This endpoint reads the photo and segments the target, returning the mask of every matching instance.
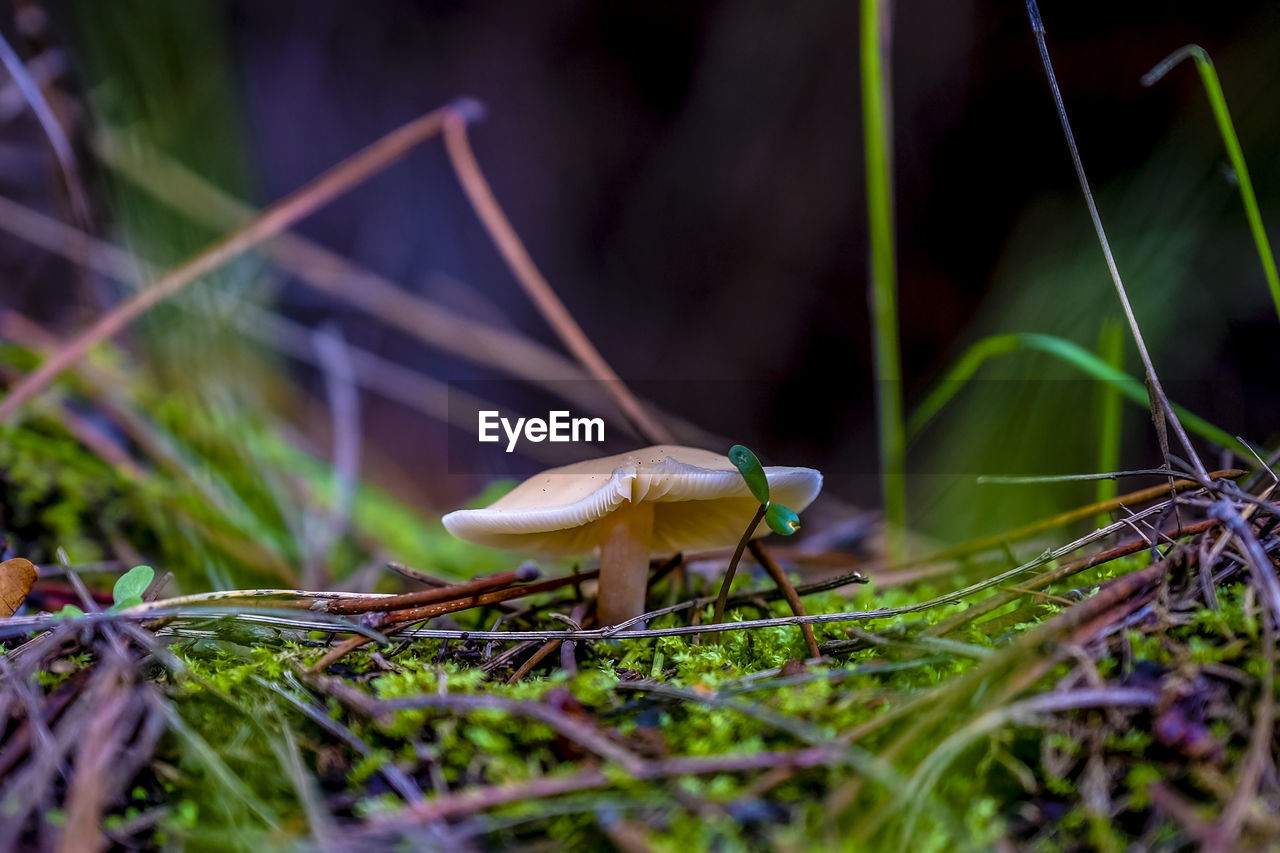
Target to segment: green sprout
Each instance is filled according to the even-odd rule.
[[[729,590],[742,555],[754,533],[763,519],[774,532],[784,536],[792,535],[801,528],[798,515],[787,506],[771,501],[767,477],[757,456],[748,448],[739,444],[730,448],[727,455],[739,471],[752,494],[761,504],[741,538],[725,573],[715,606],[713,622],[718,623],[722,621]]]
[[[155,573],[152,567],[144,565],[134,567],[119,577],[113,587],[113,605],[105,612],[115,613],[143,603],[142,596],[155,578]],[[70,619],[84,616],[85,612],[76,605],[67,604],[53,616],[59,619]]]
[[[1261,216],[1252,182],[1241,147],[1214,64],[1205,50],[1197,45],[1191,44],[1183,47],[1159,63],[1140,80],[1144,86],[1152,86],[1180,62],[1188,58],[1193,59],[1203,84],[1235,175],[1242,202],[1266,281],[1278,316],[1280,316],[1280,277]]]
[[[766,524],[775,532],[786,537],[793,534],[801,528],[798,515],[788,507],[779,503],[771,503],[766,507],[765,519]]]
[[[151,566],[141,565],[134,567],[117,579],[113,589],[113,605],[107,612],[114,613],[142,603],[142,596],[153,581],[155,574]]]

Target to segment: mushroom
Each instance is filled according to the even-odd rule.
[[[461,539],[486,546],[559,555],[600,553],[598,620],[601,625],[613,625],[643,614],[651,557],[732,546],[740,540],[760,505],[728,457],[705,450],[673,445],[660,445],[554,468],[530,478],[487,508],[451,512],[442,518],[446,530]],[[809,505],[822,487],[822,474],[811,468],[767,467],[765,471],[773,498],[800,512]],[[759,526],[754,536],[768,535],[768,527]]]

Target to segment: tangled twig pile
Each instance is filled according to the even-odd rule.
[[[1280,544],[1272,481],[1250,490],[1223,479],[1178,497],[1160,501],[1116,523],[1140,537],[1016,581],[1009,575],[899,607],[772,617],[777,590],[738,592],[730,605],[764,608],[764,619],[697,624],[715,597],[683,601],[644,615],[645,631],[586,628],[592,572],[540,581],[521,571],[394,596],[250,591],[159,600],[70,620],[20,615],[0,625],[3,636],[35,635],[0,657],[2,842],[51,846],[66,833],[108,826],[99,843],[149,837],[171,814],[154,792],[180,754],[201,756],[226,772],[217,784],[243,785],[178,709],[192,682],[213,690],[192,649],[201,639],[262,645],[265,635],[245,640],[236,627],[271,628],[270,647],[289,639],[283,670],[252,679],[306,721],[289,743],[313,834],[324,828],[327,843],[411,838],[455,845],[510,826],[497,816],[539,802],[542,815],[594,811],[605,835],[645,834],[667,819],[637,799],[626,817],[598,819],[610,791],[675,791],[670,778],[736,779],[731,799],[685,802],[692,814],[740,812],[753,802],[784,813],[796,807],[788,785],[822,793],[824,811],[864,840],[911,831],[922,811],[945,797],[946,771],[976,744],[1025,790],[1018,809],[1003,816],[1009,840],[1061,837],[1075,788],[1085,814],[1143,842],[1174,835],[1218,850],[1279,839],[1274,689],[1275,614],[1270,596]],[[608,642],[636,648],[715,627],[748,642],[801,621],[825,627],[824,658],[742,673],[719,684],[690,683],[652,657],[648,675],[616,664]],[[548,728],[552,747],[540,770],[511,781],[479,759],[474,771],[444,782],[439,726],[483,713]],[[753,748],[693,752],[645,715],[694,712],[738,715],[769,734]],[[562,653],[552,666],[578,678],[583,662],[609,666],[609,689],[593,703],[548,682],[528,699],[482,687],[484,678],[520,679],[548,661],[550,643]],[[832,725],[831,708],[787,701],[788,691],[870,677],[879,679],[855,725]],[[367,762],[396,804],[362,815],[350,807],[379,788],[318,779],[335,750]],[[446,665],[481,676],[457,693],[439,669],[434,691],[388,689],[413,664],[397,663],[426,648],[426,669]],[[915,686],[886,677],[943,659],[966,662],[949,677]],[[1151,564],[1070,589],[1063,582],[1149,552]],[[481,631],[430,622],[498,610]],[[843,576],[797,589],[811,599],[858,578]],[[431,714],[437,731],[404,729],[405,714]],[[316,630],[352,634],[326,651]],[[131,788],[154,800],[150,809],[127,805]],[[653,577],[669,580],[682,566],[671,559]],[[945,606],[995,587],[961,611]],[[398,759],[372,743],[402,742]],[[928,613],[923,623],[899,618]]]

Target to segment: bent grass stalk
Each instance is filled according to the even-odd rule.
[[[989,359],[1021,350],[1035,350],[1050,354],[1098,380],[1116,389],[1126,398],[1145,409],[1149,407],[1148,391],[1142,382],[1075,343],[1056,336],[1039,333],[1006,333],[985,337],[969,347],[918,406],[907,421],[906,430],[909,439],[914,439],[970,380],[981,366]],[[1228,432],[1179,406],[1172,406],[1173,410],[1191,432],[1205,439],[1248,458],[1250,452],[1245,444]]]
[[[1277,314],[1280,319],[1280,275],[1268,240],[1243,152],[1231,118],[1214,64],[1204,49],[1192,43],[1179,49],[1159,63],[1140,80],[1144,86],[1152,86],[1161,79],[1175,66],[1188,57],[1194,60],[1208,98],[1236,178],[1244,210]]]

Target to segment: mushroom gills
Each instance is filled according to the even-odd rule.
[[[605,518],[599,544],[600,556],[600,572],[598,584],[598,620],[601,625],[614,625],[644,613],[654,520],[654,503],[643,501],[638,503],[625,503]]]

